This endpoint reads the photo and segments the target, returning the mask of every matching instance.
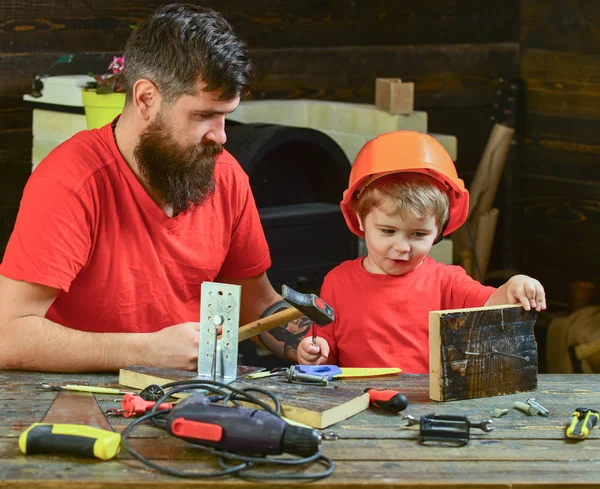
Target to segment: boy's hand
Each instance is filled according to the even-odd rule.
[[[506,287],[506,294],[509,304],[514,304],[521,303],[526,311],[533,308],[538,312],[546,309],[546,303],[545,290],[539,281],[526,275],[515,275],[508,280],[504,287]]]
[[[312,337],[305,337],[300,343],[297,351],[298,355],[298,363],[306,365],[317,365],[326,363],[330,349],[327,341],[321,337],[315,337],[316,344],[312,344]]]

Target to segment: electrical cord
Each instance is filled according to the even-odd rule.
[[[166,419],[171,410],[157,410],[158,406],[176,393],[192,390],[208,391],[214,394],[206,396],[213,402],[220,401],[224,404],[241,401],[257,405],[275,416],[280,417],[281,406],[279,400],[272,392],[256,387],[238,389],[220,382],[208,380],[171,382],[162,386],[164,394],[156,402],[151,411],[130,423],[122,434],[122,444],[127,451],[145,465],[155,470],[179,477],[190,478],[214,478],[230,475],[234,475],[244,479],[259,480],[315,480],[325,478],[332,474],[335,467],[334,463],[330,458],[323,455],[321,449],[309,457],[283,458],[249,456],[231,452],[218,450],[200,445],[193,445],[197,448],[216,455],[221,470],[209,472],[187,471],[179,470],[158,464],[150,460],[132,448],[129,443],[130,434],[135,427],[148,420],[155,426],[166,429]],[[256,466],[274,465],[279,466],[296,466],[308,464],[316,462],[326,467],[323,471],[304,474],[276,472],[272,473],[256,470]],[[275,408],[261,400],[249,392],[259,393],[268,397],[273,401]],[[236,465],[228,465],[237,462],[242,462]]]

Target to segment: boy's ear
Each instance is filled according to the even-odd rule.
[[[356,215],[359,226],[360,232],[361,230],[364,234],[364,230],[365,232],[361,217],[360,216],[358,212],[356,212]]]

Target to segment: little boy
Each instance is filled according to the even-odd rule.
[[[404,373],[429,373],[428,311],[521,303],[526,310],[534,308],[538,311],[546,309],[545,292],[539,281],[524,275],[515,275],[498,289],[485,286],[468,276],[461,267],[437,263],[427,255],[437,240],[459,228],[468,219],[469,195],[448,154],[436,140],[427,135],[411,131],[399,131],[382,135],[368,142],[360,151],[351,170],[349,187],[344,193],[341,208],[350,230],[366,240],[367,256],[341,263],[325,277],[320,296],[335,309],[336,320],[332,323],[319,329],[315,345],[309,335],[303,339],[298,348],[298,361],[302,364],[334,364],[347,367],[401,367]]]

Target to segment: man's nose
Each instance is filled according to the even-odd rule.
[[[211,127],[207,133],[204,137],[221,145],[224,145],[227,139],[225,131],[225,116],[215,118]]]

